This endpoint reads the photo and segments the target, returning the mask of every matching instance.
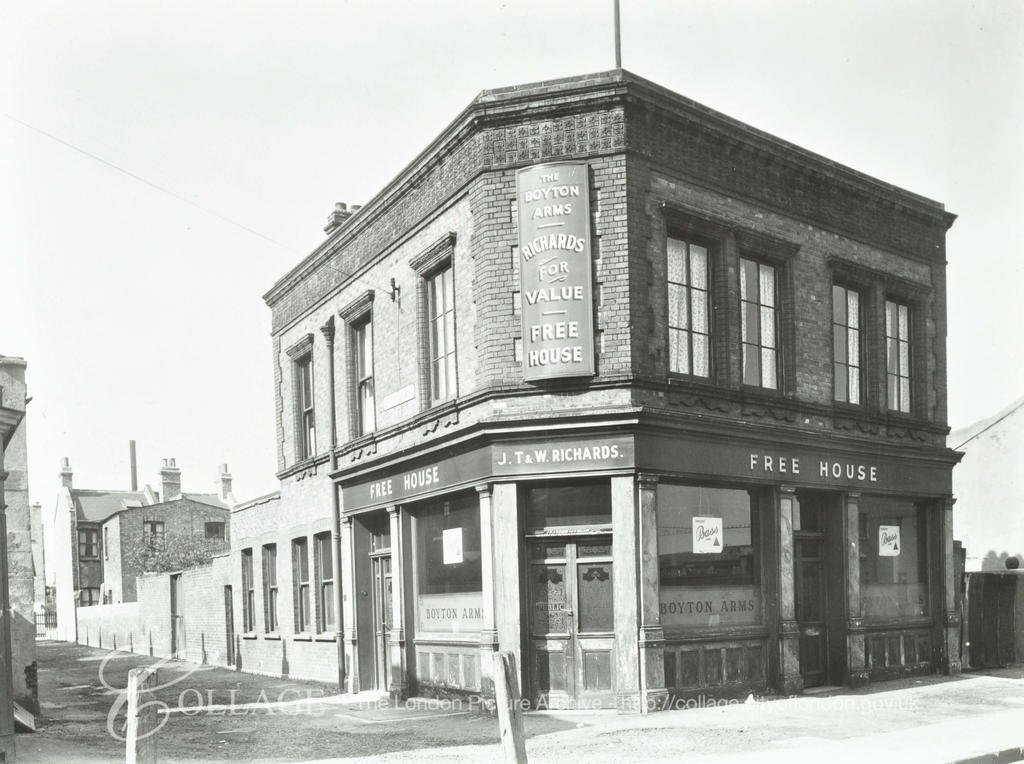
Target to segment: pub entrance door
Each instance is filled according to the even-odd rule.
[[[800,662],[804,688],[810,688],[828,684],[829,651],[828,638],[828,590],[825,573],[825,542],[824,533],[803,532],[796,533],[794,538],[795,556],[795,596],[796,616],[800,633]]]
[[[371,556],[374,650],[376,685],[378,690],[388,690],[390,686],[391,672],[388,642],[392,617],[392,580],[390,555]]]
[[[587,708],[610,707],[614,706],[613,665],[614,617],[610,536],[593,536],[584,538],[529,540],[527,568],[529,607],[528,659],[531,701],[537,708]]]

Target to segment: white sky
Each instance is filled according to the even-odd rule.
[[[28,419],[31,500],[53,502],[60,456],[70,456],[78,487],[128,488],[128,440],[138,441],[140,480],[158,487],[160,458],[177,457],[186,491],[212,491],[218,463],[229,463],[239,499],[276,489],[270,322],[261,294],[323,239],[322,227],[335,202],[364,203],[403,167],[483,89],[612,68],[612,0],[274,2],[209,0],[0,2],[0,353],[26,357],[32,402]],[[1024,1],[864,0],[854,3],[801,0],[622,0],[623,67],[717,110],[885,181],[942,202],[959,217],[948,235],[950,423],[956,428],[993,413],[1024,394],[1021,213],[1024,209]],[[259,233],[264,239],[83,155],[13,120],[20,120]]]

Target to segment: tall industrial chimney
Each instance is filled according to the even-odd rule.
[[[138,490],[136,451],[136,443],[134,440],[130,440],[130,466],[131,490],[134,492]]]

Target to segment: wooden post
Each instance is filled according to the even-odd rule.
[[[149,689],[156,685],[157,673],[154,669],[143,668],[129,670],[127,690],[128,701],[125,738],[126,744],[126,764],[157,764],[157,748],[156,731],[158,723],[156,705],[152,703],[152,695]]]
[[[509,650],[495,654],[494,679],[501,744],[505,761],[515,762],[519,764],[525,764],[527,760],[522,708],[515,654]]]

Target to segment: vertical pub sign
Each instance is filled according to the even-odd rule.
[[[516,175],[519,222],[519,258],[524,382],[595,374],[591,269],[589,182],[588,164],[567,162],[532,166],[519,170]]]

